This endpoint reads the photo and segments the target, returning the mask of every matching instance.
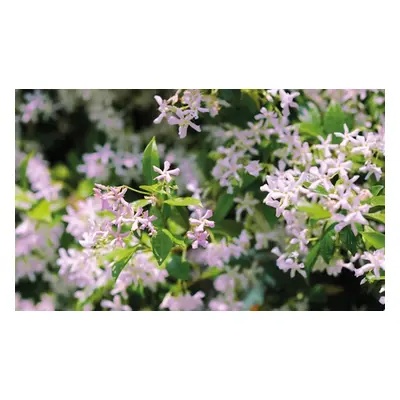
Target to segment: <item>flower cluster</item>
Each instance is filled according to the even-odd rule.
[[[207,210],[203,213],[201,209],[196,209],[195,213],[197,218],[190,218],[189,221],[192,226],[192,230],[187,233],[187,237],[194,242],[192,242],[192,248],[196,249],[200,246],[206,248],[208,244],[207,240],[210,234],[204,229],[209,228],[213,228],[215,225],[214,221],[209,220],[208,218],[211,218],[213,214],[212,210]]]
[[[318,135],[309,142],[304,142],[299,132],[303,126],[290,125],[286,117],[288,109],[282,111],[284,123],[277,129],[271,132],[284,147],[274,151],[281,158],[278,169],[274,168],[266,178],[266,183],[260,187],[261,191],[268,193],[263,202],[268,206],[275,208],[277,217],[283,217],[286,224],[286,232],[293,238],[288,241],[284,254],[277,247],[272,251],[278,256],[277,266],[284,271],[290,271],[291,277],[297,272],[306,277],[304,261],[312,260],[312,255],[308,256],[310,249],[309,242],[314,238],[322,235],[324,242],[329,242],[329,253],[324,253],[323,257],[327,264],[327,273],[337,275],[344,268],[354,272],[357,277],[371,270],[375,270],[375,276],[379,277],[379,270],[384,268],[384,250],[377,250],[377,255],[373,257],[369,251],[349,257],[347,262],[343,260],[341,255],[335,255],[334,240],[344,241],[346,236],[342,235],[341,239],[337,239],[335,235],[349,228],[354,238],[362,234],[364,241],[368,239],[368,230],[376,226],[370,213],[373,206],[370,179],[372,175],[378,184],[383,174],[380,164],[384,155],[384,128],[380,120],[374,131],[370,129],[362,131],[358,129],[350,130],[347,124],[343,124],[343,131],[331,131],[324,137]],[[277,127],[275,116],[270,115],[264,107],[256,119],[264,118],[268,126]],[[367,260],[372,261],[357,269],[353,264],[357,261]],[[328,226],[334,227],[333,233],[328,233]],[[318,244],[312,248],[319,252]],[[312,219],[313,224],[306,223]],[[377,219],[382,215],[378,213]]]
[[[93,232],[93,239],[99,237],[103,240],[113,236],[111,244],[121,248],[125,246],[123,239],[129,236],[131,232],[135,232],[141,230],[147,230],[151,236],[157,232],[152,222],[158,218],[154,215],[150,216],[148,211],[144,211],[142,207],[135,208],[123,198],[129,188],[117,187],[107,187],[100,184],[96,184],[94,189],[95,197],[100,199],[102,204],[102,210],[111,212],[114,216],[111,222],[107,222],[102,226],[100,230]],[[129,231],[124,232],[120,231],[126,223],[129,227]],[[113,229],[115,225],[116,230]]]
[[[159,124],[164,119],[166,119],[170,125],[178,125],[178,134],[181,139],[185,138],[189,127],[197,132],[201,132],[201,127],[192,121],[199,119],[199,113],[209,113],[214,117],[218,112],[218,101],[210,95],[204,97],[199,90],[185,90],[181,96],[179,89],[172,97],[167,100],[163,100],[160,96],[156,95],[154,97],[158,105],[159,116],[154,121],[155,124]],[[183,105],[179,107],[176,105],[179,101]],[[203,103],[210,108],[202,106]]]

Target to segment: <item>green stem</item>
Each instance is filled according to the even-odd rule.
[[[130,187],[127,185],[122,185],[123,188],[126,188],[132,191],[142,194],[147,195],[151,195],[151,193],[138,190],[135,189]]]

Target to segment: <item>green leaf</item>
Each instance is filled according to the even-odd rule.
[[[114,263],[112,266],[112,276],[115,281],[117,280],[120,274],[124,267],[125,267],[132,257],[134,253],[134,251],[133,250],[130,254]]]
[[[142,161],[144,180],[147,185],[152,185],[154,182],[154,178],[159,175],[153,170],[153,166],[160,167],[160,161],[157,147],[155,137],[153,137],[145,149],[143,155],[143,161]]]
[[[124,258],[130,254],[132,250],[135,250],[138,246],[137,244],[136,246],[128,248],[117,248],[108,253],[104,255],[104,258],[105,260],[115,262],[113,261],[118,261],[118,259]]]
[[[35,220],[40,221],[46,222],[50,223],[52,220],[50,204],[48,201],[43,199],[32,210],[27,213],[29,217]]]
[[[349,250],[353,256],[357,251],[357,239],[352,230],[350,226],[347,226],[341,230],[339,234],[339,238],[345,249]]]
[[[183,239],[180,239],[176,237],[167,229],[162,229],[163,232],[171,239],[173,243],[177,244],[177,245],[182,247],[186,247],[185,242]]]
[[[340,105],[332,102],[329,106],[324,116],[324,129],[327,134],[337,132],[342,132],[344,128],[345,120],[345,114],[342,109]]]
[[[384,189],[384,186],[380,185],[374,185],[376,186],[372,186],[370,190],[371,192],[374,196],[378,196],[380,192]]]
[[[275,227],[279,220],[276,216],[276,209],[272,207],[268,206],[264,204],[258,204],[256,207],[256,215],[258,219],[260,217],[257,213],[258,210],[267,222],[268,223],[270,228],[272,229]]]
[[[234,203],[234,196],[226,193],[224,193],[224,194],[220,196],[217,202],[215,212],[213,216],[215,221],[217,222],[223,220],[227,214],[228,214],[232,207]]]
[[[312,123],[307,122],[303,122],[299,124],[299,130],[300,134],[303,134],[308,135],[314,137],[322,136],[323,135],[323,131],[321,127],[322,126],[315,125]]]
[[[306,273],[307,271],[307,277],[311,274],[313,266],[314,266],[316,262],[319,255],[320,249],[320,243],[318,243],[315,245],[310,249],[304,263]]]
[[[183,198],[178,197],[176,198],[170,199],[165,201],[164,203],[174,206],[197,206],[202,207],[202,203],[197,199],[191,197],[187,197]]]
[[[331,217],[331,213],[322,206],[319,204],[306,203],[298,206],[298,210],[301,211],[306,212],[310,218],[317,219],[324,219],[329,218]]]
[[[375,230],[369,226],[367,225],[365,225],[364,228],[364,232],[375,232]]]
[[[163,216],[160,210],[155,206],[151,206],[150,211],[150,215],[153,216],[153,215],[157,217],[153,222],[152,222],[156,229],[158,230],[163,228]]]
[[[168,227],[169,227],[171,231],[175,234],[182,234],[186,232],[189,228],[189,216],[187,208],[181,207],[173,207],[171,210],[170,216],[167,220]]]
[[[353,123],[352,117],[344,112],[339,104],[331,103],[327,111],[324,116],[324,130],[327,135],[331,133],[338,132],[344,132],[344,124],[346,124],[351,131]],[[340,143],[341,139],[333,135],[332,142],[336,144]]]
[[[92,181],[90,180],[81,180],[77,188],[76,192],[79,197],[85,199],[93,195],[93,191],[94,185]]]
[[[326,190],[322,185],[318,185],[316,188],[312,189],[309,189],[312,191],[322,195],[327,195],[329,194]],[[309,186],[312,184],[309,182],[305,182],[303,185],[304,187],[309,188]]]
[[[30,160],[33,156],[34,155],[34,151],[31,151],[24,159],[21,163],[19,168],[20,172],[20,177],[21,187],[25,190],[29,189],[28,188],[28,179],[26,173],[28,165]]]
[[[320,254],[326,263],[329,264],[334,253],[335,247],[334,239],[334,235],[332,231],[330,230],[330,231],[325,233],[320,241]]]
[[[110,260],[115,260],[111,268],[112,270],[112,278],[116,281],[121,272],[130,260],[135,252],[138,246],[138,245],[131,248],[123,248],[117,249],[109,253],[105,257],[105,259]]]
[[[243,229],[243,224],[234,220],[224,220],[217,223],[213,229],[213,233],[216,234],[229,235],[227,236],[235,237],[239,236]]]
[[[141,200],[133,201],[135,202],[131,203],[132,207],[136,210],[136,209],[145,207],[146,205],[150,204],[151,200],[143,199],[139,199]]]
[[[220,268],[216,267],[209,267],[208,269],[201,274],[200,278],[201,280],[206,279],[212,279],[218,276],[222,273],[224,272],[224,270]]]
[[[156,184],[150,185],[143,185],[139,186],[140,189],[144,189],[143,190],[148,192],[149,193],[155,193],[159,191],[160,186],[157,182]]]
[[[185,280],[189,280],[190,278],[190,273],[191,267],[190,263],[181,260],[181,257],[177,255],[172,255],[171,259],[167,265],[166,269],[169,275],[177,279]]]
[[[373,197],[369,200],[369,204],[371,204],[373,206],[385,206],[385,196],[375,196],[377,197]]]
[[[251,175],[247,173],[243,174],[240,174],[240,175],[242,179],[242,183],[241,188],[242,190],[250,186],[257,178],[256,176]]]
[[[374,247],[376,249],[380,249],[385,247],[385,235],[379,232],[362,232],[362,234],[364,241],[366,245]]]
[[[169,252],[173,246],[173,243],[169,236],[165,232],[161,230],[162,231],[158,231],[157,235],[151,239],[152,249],[153,249],[153,253],[159,265],[161,265],[169,254]]]
[[[378,213],[372,213],[364,214],[364,216],[368,219],[385,224],[385,213],[381,212],[376,212]]]

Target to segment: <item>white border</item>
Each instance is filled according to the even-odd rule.
[[[46,1],[2,2],[0,33],[3,40],[2,73],[5,83],[1,91],[1,132],[4,143],[0,148],[2,195],[1,230],[0,306],[4,309],[0,332],[5,346],[1,361],[6,370],[2,385],[6,398],[24,399],[119,398],[128,396],[140,399],[268,398],[281,399],[395,398],[393,367],[385,367],[398,351],[395,340],[399,337],[397,325],[400,292],[395,285],[399,280],[398,241],[399,223],[397,161],[399,157],[399,91],[394,88],[398,75],[395,10],[386,5],[396,2],[350,1],[323,2],[319,1],[214,1],[85,2],[71,1],[63,4]],[[23,313],[14,313],[14,229],[13,210],[14,118],[13,101],[15,88],[167,88],[180,86],[205,88],[258,87],[314,88],[386,88],[387,120],[387,263],[388,267],[387,310],[383,313]]]

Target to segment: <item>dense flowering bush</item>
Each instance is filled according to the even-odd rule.
[[[176,91],[81,90],[17,91],[16,100],[16,302],[16,310],[244,310],[383,309],[385,270],[385,177],[384,90],[203,90],[181,89]]]

